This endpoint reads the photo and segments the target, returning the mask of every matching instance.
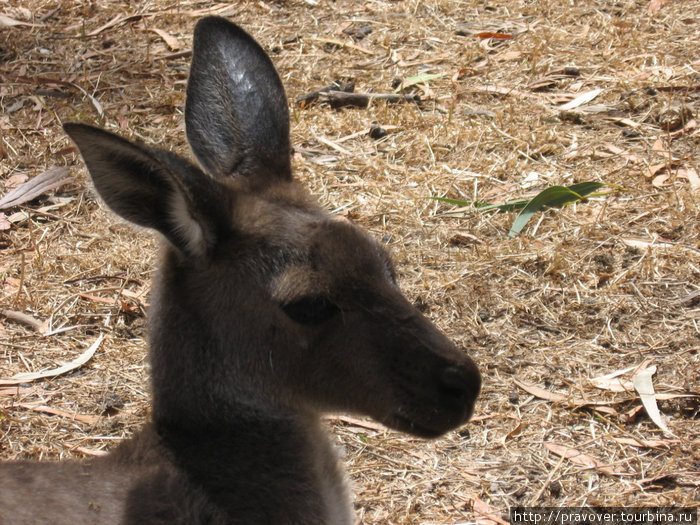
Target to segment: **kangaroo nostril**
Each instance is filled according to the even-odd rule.
[[[474,373],[469,369],[453,366],[451,366],[444,369],[441,374],[440,379],[442,386],[444,392],[452,397],[473,400],[479,393],[481,381],[478,372]]]

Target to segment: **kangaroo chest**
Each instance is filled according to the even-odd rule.
[[[241,430],[195,439],[169,436],[166,441],[177,472],[196,488],[197,500],[204,498],[210,508],[205,514],[226,516],[226,523],[286,524],[352,525],[354,518],[349,489],[334,446],[322,430],[317,428],[308,428],[301,431],[275,422],[273,432],[265,432],[260,426],[248,425]]]

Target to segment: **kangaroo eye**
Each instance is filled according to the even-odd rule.
[[[306,325],[315,325],[320,324],[328,320],[336,314],[339,310],[337,306],[324,297],[312,296],[307,296],[281,306],[282,310],[293,320],[298,323]]]

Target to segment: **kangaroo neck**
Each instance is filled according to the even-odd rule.
[[[257,414],[251,415],[232,414],[229,420],[217,427],[183,428],[174,424],[156,423],[156,428],[164,446],[171,452],[177,467],[184,472],[188,480],[200,488],[211,502],[226,515],[236,518],[236,523],[277,524],[302,524],[311,523],[340,525],[351,524],[353,520],[348,490],[333,446],[324,434],[316,417],[296,417]]]

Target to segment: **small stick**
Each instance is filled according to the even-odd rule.
[[[45,330],[44,323],[25,313],[17,311],[5,309],[0,308],[0,315],[19,323],[27,326],[31,328],[35,331],[42,334],[46,331]]]
[[[338,108],[348,106],[362,108],[366,108],[372,100],[384,100],[390,103],[405,102],[409,102],[420,103],[420,96],[413,94],[377,93],[347,93],[339,91],[328,91],[320,94],[320,100],[327,103],[333,108]]]
[[[186,49],[188,50],[183,50],[164,55],[154,57],[154,60],[169,60],[179,58],[184,58],[192,56],[192,49]]]
[[[318,100],[321,94],[331,91],[338,91],[350,93],[354,92],[355,85],[354,80],[346,83],[336,79],[334,82],[324,87],[301,96],[297,97],[296,103],[304,107]]]

